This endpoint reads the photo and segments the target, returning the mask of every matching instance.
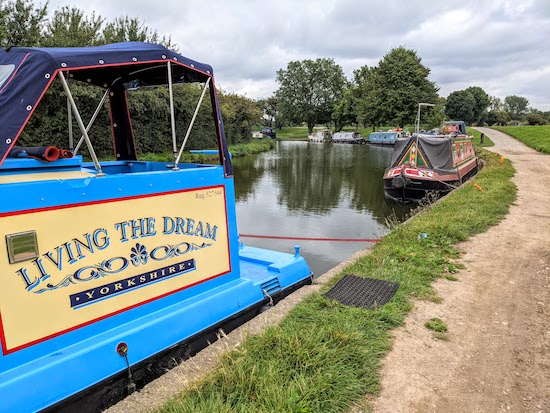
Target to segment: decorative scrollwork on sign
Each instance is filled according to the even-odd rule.
[[[54,285],[55,284],[48,283],[45,288],[33,292],[39,294],[44,292],[66,287],[72,284],[75,284],[81,282],[85,282],[121,272],[125,270],[128,266],[128,260],[123,257],[114,257],[98,264],[90,266],[86,266],[65,277],[62,281]],[[118,265],[114,265],[119,261]]]
[[[132,264],[136,267],[140,265],[141,264],[146,264],[148,261],[149,255],[147,251],[145,246],[138,243],[136,243],[136,246],[131,248],[131,252],[130,256]]]
[[[44,287],[32,292],[38,294],[67,287],[70,285],[93,280],[110,275],[116,274],[126,270],[130,263],[135,267],[156,261],[162,261],[167,259],[181,256],[193,251],[199,250],[214,245],[211,243],[205,243],[199,244],[184,242],[174,245],[162,245],[155,248],[149,253],[144,245],[137,243],[131,249],[130,258],[120,257],[113,257],[98,264],[83,267],[68,275],[56,284],[49,283]],[[36,284],[37,287],[42,284]]]

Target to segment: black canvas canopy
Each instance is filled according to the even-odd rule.
[[[156,44],[136,42],[126,42],[94,47],[68,48],[20,48],[0,49],[0,166],[8,155],[44,94],[58,74],[70,72],[70,78],[110,90],[111,121],[118,126],[113,133],[116,151],[120,155],[117,159],[135,159],[135,147],[127,108],[126,89],[143,86],[168,85],[170,80],[168,73],[171,73],[171,84],[210,81],[209,86],[215,120],[216,130],[221,162],[223,163],[226,175],[233,175],[220,111],[214,86],[213,71],[209,65],[192,60]]]
[[[452,170],[453,166],[453,158],[451,144],[451,138],[447,137],[435,137],[414,136],[407,138],[400,138],[396,140],[392,157],[391,166],[398,166],[412,144],[418,141],[418,149],[428,164],[429,167],[440,172],[444,172]]]

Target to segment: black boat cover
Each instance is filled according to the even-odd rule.
[[[414,136],[407,138],[400,138],[396,140],[392,157],[391,166],[393,167],[398,166],[401,160],[411,145],[418,141],[418,149],[431,168],[440,171],[449,171],[453,169],[453,157],[451,145],[453,139],[446,137],[431,137]]]

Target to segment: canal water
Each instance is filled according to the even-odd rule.
[[[367,242],[346,242],[330,240],[335,238],[356,239],[377,239],[389,231],[387,220],[403,219],[403,212],[395,205],[390,206],[384,201],[383,174],[390,161],[393,148],[369,145],[331,144],[284,141],[279,141],[275,150],[254,156],[233,158],[237,203],[236,207],[239,233],[261,236],[318,238],[323,240],[308,240],[266,239],[241,236],[240,241],[247,245],[287,252],[294,252],[293,245],[301,245],[301,251],[315,275],[319,276],[356,252],[367,247]]]

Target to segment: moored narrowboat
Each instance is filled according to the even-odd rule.
[[[332,139],[333,143],[342,143],[357,144],[361,144],[365,143],[365,139],[361,136],[359,132],[338,132],[336,133],[335,133]]]
[[[325,143],[331,143],[333,138],[333,135],[331,130],[323,130],[315,132],[314,132],[308,136],[308,141],[310,142]]]
[[[311,271],[296,246],[291,254],[244,246],[238,240],[233,173],[211,66],[186,58],[159,45],[132,42],[85,48],[11,48],[0,52],[0,238],[6,245],[0,252],[0,398],[2,411],[22,412],[51,411],[77,405],[77,411],[97,411],[105,408],[215,340],[220,327],[227,332],[302,285],[311,282]],[[170,112],[165,115],[171,124],[174,158],[172,162],[139,161],[127,95],[143,87],[167,88]],[[66,107],[51,109],[67,112],[67,148],[51,145],[48,136],[41,136],[41,147],[15,146],[45,94],[53,86],[67,95]],[[187,141],[193,139],[193,124],[205,96],[209,96],[212,131],[217,143],[218,165],[179,162]],[[185,135],[177,136],[172,89],[183,83],[200,85],[201,93],[193,118],[189,121]],[[99,161],[94,148],[93,126],[97,113],[108,106],[114,161]],[[85,97],[74,98],[70,87],[76,82],[101,89],[103,95],[87,125],[78,107]],[[72,141],[72,121],[78,123],[80,141]],[[79,150],[85,145],[91,161],[85,161]]]
[[[406,130],[399,128],[394,128],[387,131],[379,131],[370,133],[368,140],[368,143],[372,144],[387,145],[394,145],[396,140],[399,138],[409,137],[410,133]]]
[[[436,197],[444,195],[457,187],[477,173],[478,169],[478,159],[476,155],[472,136],[466,134],[464,122],[455,122],[455,125],[443,124],[441,130],[449,133],[442,133],[437,132],[433,134],[417,133],[408,138],[396,139],[390,167],[386,169],[384,176],[384,184],[385,196],[390,199],[402,203],[419,202],[430,195]],[[449,126],[453,129],[449,132]]]

